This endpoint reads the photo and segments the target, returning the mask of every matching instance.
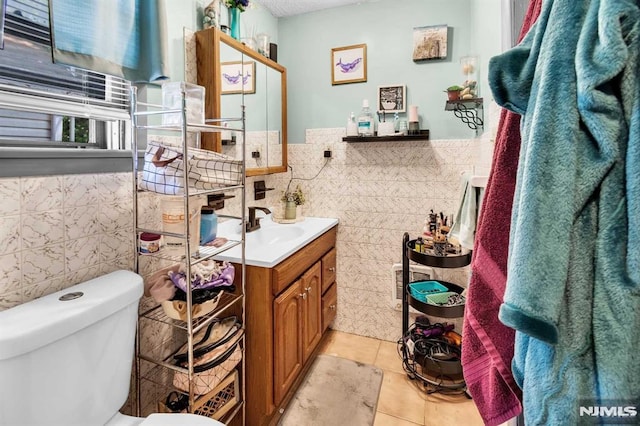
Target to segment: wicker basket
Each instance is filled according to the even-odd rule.
[[[181,301],[176,300],[172,301],[164,301],[160,303],[166,315],[170,318],[183,321],[187,321],[187,305],[186,301]],[[219,303],[224,292],[222,290],[214,297],[200,304],[192,303],[192,317],[193,319],[201,317],[215,310]]]
[[[445,291],[440,293],[430,294],[426,295],[426,302],[433,305],[447,305],[448,301],[451,296],[456,296],[459,294],[454,292]]]
[[[193,413],[219,420],[237,404],[240,402],[239,377],[238,371],[236,370],[220,382],[218,386],[210,392],[197,398],[194,402]],[[166,405],[164,401],[158,401],[158,411],[162,413],[174,413]],[[188,410],[184,410],[180,412],[185,412]]]
[[[208,394],[211,390],[216,388],[221,381],[235,369],[242,359],[243,355],[243,351],[238,339],[233,345],[213,360],[203,365],[197,365],[197,359],[195,362],[192,388],[195,393],[201,395]],[[185,392],[189,391],[189,381],[187,373],[175,372],[172,386]]]

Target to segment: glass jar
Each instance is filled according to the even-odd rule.
[[[265,33],[261,33],[256,36],[257,49],[258,53],[259,53],[268,58],[269,58],[270,44],[270,36]]]
[[[160,250],[160,246],[161,236],[157,234],[144,232],[140,234],[139,241],[140,242],[139,249],[140,254],[149,254],[157,252]]]
[[[241,40],[241,42],[251,49],[255,51],[257,50],[257,48],[256,39],[251,37],[243,37]]]

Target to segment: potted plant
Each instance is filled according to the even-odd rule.
[[[297,207],[303,205],[306,200],[303,192],[299,185],[297,185],[295,190],[291,191],[288,188],[282,195],[281,199],[285,204],[285,212],[284,219],[295,219]]]
[[[454,85],[447,88],[446,91],[448,95],[448,100],[452,101],[459,100],[460,98],[460,93],[463,89],[463,87],[456,85]]]

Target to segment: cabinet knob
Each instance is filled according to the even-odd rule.
[[[329,306],[330,310],[336,310],[336,306],[337,305],[333,304]]]
[[[305,287],[306,292],[311,293],[312,287],[310,286],[306,288]]]
[[[336,268],[334,267],[329,267],[328,270],[332,272],[335,272],[336,270]]]
[[[301,299],[306,299],[307,295],[307,293],[306,293],[299,294],[299,297],[303,298]]]

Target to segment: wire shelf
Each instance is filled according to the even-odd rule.
[[[200,246],[197,252],[193,253],[191,260],[191,266],[209,259],[232,248],[242,244],[242,242],[237,240],[228,240],[222,247],[204,246]],[[186,258],[186,254],[175,254],[169,250],[163,249],[162,248],[158,251],[153,253],[145,254],[143,255],[176,262],[184,262]],[[174,236],[180,238],[187,238],[184,235],[160,232],[144,228],[137,228],[137,233],[148,232],[155,233],[157,234]]]
[[[227,416],[227,420],[233,418],[242,406],[239,374],[237,370],[234,370],[214,389],[210,392],[194,399],[193,413],[218,420]],[[170,375],[168,377],[161,369],[161,367],[156,367],[148,372],[142,379],[156,387],[157,395],[157,411],[163,413],[174,413],[167,405],[170,394],[174,392],[175,398],[182,394],[182,398],[188,398],[188,394],[172,386]],[[187,412],[185,409],[175,412]],[[165,378],[158,381],[158,377]]]
[[[244,296],[231,293],[224,292],[221,296],[217,307],[211,312],[201,317],[192,319],[192,328],[194,333],[209,323],[214,318],[218,317],[232,307],[236,303],[241,300]],[[141,314],[141,317],[151,320],[170,325],[183,330],[188,330],[187,322],[170,318],[164,311],[160,305],[158,305]]]

